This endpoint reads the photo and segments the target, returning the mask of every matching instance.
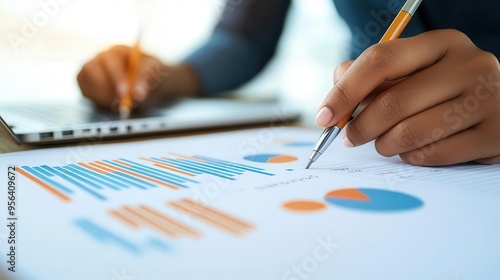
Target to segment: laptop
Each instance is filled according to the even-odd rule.
[[[172,100],[147,109],[134,111],[129,119],[120,119],[117,113],[97,109],[89,100],[45,104],[26,104],[11,106],[0,105],[0,128],[8,135],[12,136],[18,143],[35,144],[47,144],[63,142],[76,142],[86,139],[127,137],[148,134],[164,133],[193,130],[260,124],[276,125],[296,121],[299,117],[299,112],[290,108],[276,101],[254,102],[243,101],[235,99],[213,98],[202,98],[198,99],[186,99]]]

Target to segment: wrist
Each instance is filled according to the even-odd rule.
[[[197,97],[201,95],[201,84],[197,75],[194,69],[190,65],[183,63],[171,66],[162,66],[162,71],[165,71],[166,77],[161,83],[160,89],[161,93],[159,94],[166,98],[179,97]]]

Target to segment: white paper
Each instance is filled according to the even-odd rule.
[[[141,142],[82,146],[38,150],[1,155],[2,189],[0,213],[4,224],[0,231],[1,272],[15,279],[340,279],[500,279],[500,241],[500,167],[471,164],[437,168],[416,167],[404,163],[397,157],[385,158],[377,154],[372,143],[350,150],[336,140],[324,155],[308,170],[304,169],[320,131],[307,129],[271,127],[243,131]],[[160,169],[174,188],[145,180],[152,185],[126,177],[151,172],[157,176]],[[114,174],[81,173],[85,165],[98,160],[114,170]],[[323,209],[311,212],[292,211],[284,207],[298,201],[306,201]],[[49,169],[50,186],[59,194],[53,192],[22,174],[41,174]],[[8,166],[17,166],[15,200],[9,200]],[[188,207],[193,202],[219,212],[207,220],[208,210],[184,212],[175,207]],[[176,221],[181,228],[157,219],[160,229],[147,221],[157,218],[150,210]],[[15,239],[15,272],[9,271],[9,252],[11,239]],[[116,213],[132,219],[137,229],[116,217]],[[362,195],[345,203],[338,195]],[[16,201],[14,213],[10,216],[7,206],[9,201]],[[278,163],[254,162],[265,159],[290,162]],[[15,221],[15,234],[6,226]],[[154,166],[151,160],[164,163],[163,167]],[[164,230],[170,230],[179,237],[171,237]]]

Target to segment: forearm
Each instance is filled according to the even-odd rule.
[[[283,26],[290,0],[277,0],[273,1],[259,0],[244,0],[237,6],[227,7],[209,40],[202,46],[186,58],[184,62],[192,67],[198,78],[202,95],[208,96],[237,87],[255,76],[266,64],[274,54]]]
[[[210,96],[229,89],[235,88],[249,80],[257,74],[265,65],[269,59],[258,52],[258,47],[251,42],[244,38],[234,34],[229,34],[225,32],[215,31],[209,42],[186,58],[185,63],[191,66],[197,76],[202,95]]]

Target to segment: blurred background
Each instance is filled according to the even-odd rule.
[[[144,26],[141,44],[144,51],[156,56],[168,63],[178,62],[206,40],[223,9],[226,0],[15,0],[0,0],[0,102],[10,104],[27,101],[46,102],[63,99],[80,99],[81,95],[75,78],[83,64],[101,51],[117,44],[132,45],[137,37],[139,23]],[[258,77],[238,90],[239,95],[255,97],[278,97],[299,106],[303,113],[303,124],[313,126],[316,110],[332,85],[332,76],[335,66],[347,58],[350,36],[347,27],[338,15],[331,0],[293,0],[284,32],[274,59]]]

